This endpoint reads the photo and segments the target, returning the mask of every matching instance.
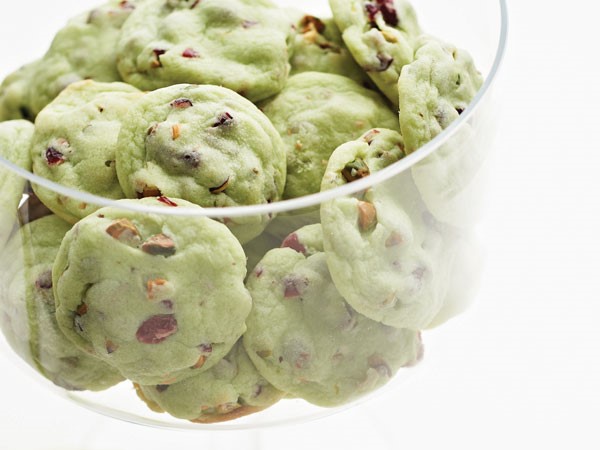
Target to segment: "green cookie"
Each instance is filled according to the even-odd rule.
[[[104,362],[78,349],[64,335],[59,328],[55,316],[55,305],[52,289],[52,274],[51,269],[63,238],[72,226],[55,216],[48,216],[25,225],[10,241],[4,254],[11,258],[11,267],[4,272],[5,297],[1,303],[3,311],[8,317],[13,334],[13,338],[20,342],[14,350],[47,378],[55,384],[69,390],[88,390],[97,391],[106,389],[124,380],[118,371]],[[4,330],[7,337],[11,332]]]
[[[243,283],[246,272],[244,253],[238,241],[224,225],[208,218],[142,213],[108,206],[77,223],[64,239],[53,269],[53,281],[59,327],[76,345],[114,366],[126,377],[140,384],[168,384],[188,378],[212,367],[227,354],[246,328],[245,321],[251,307],[251,299]],[[200,208],[183,200],[162,198],[134,200],[119,200],[118,204],[174,208],[178,206],[195,209]]]
[[[198,423],[213,423],[236,419],[265,409],[279,401],[285,394],[275,388],[259,374],[247,355],[240,340],[229,353],[209,370],[183,381],[170,385],[142,386],[136,384],[136,390],[140,398],[147,403],[150,408],[158,412],[164,411],[175,417],[189,420]]]
[[[335,150],[331,156],[327,169],[322,180],[321,189],[325,190],[334,188],[365,177],[390,165],[402,159],[405,155],[403,137],[396,131],[383,128],[375,128],[369,130],[357,139],[343,144]]]
[[[125,197],[117,179],[115,150],[122,121],[128,117],[127,112],[131,103],[142,95],[135,87],[122,83],[103,83],[87,80],[74,83],[69,86],[37,116],[31,151],[34,173],[69,188],[112,199],[119,199]],[[34,191],[43,203],[66,221],[73,223],[94,212],[98,207],[62,195],[33,184]]]
[[[142,89],[150,90],[180,83],[209,84],[220,85],[231,89],[253,101],[258,101],[275,94],[283,88],[289,71],[287,39],[291,31],[291,24],[284,13],[267,0],[146,0],[135,11],[125,25],[118,46],[118,68],[124,80]]]
[[[398,84],[400,93],[400,123],[408,152],[414,151],[434,138],[452,123],[466,109],[482,84],[482,77],[475,67],[472,59],[468,53],[429,36],[422,36],[419,40],[415,61],[404,68]],[[433,153],[412,168],[413,178],[428,208],[438,220],[460,227],[470,226],[477,221],[483,203],[482,186],[487,174],[485,146],[477,142],[477,137],[469,124],[464,122],[461,128]]]
[[[377,93],[365,88],[348,78],[339,75],[314,72],[306,72],[291,76],[283,92],[261,105],[264,113],[270,118],[283,140],[287,154],[287,181],[283,198],[294,198],[319,192],[321,180],[329,158],[334,149],[343,143],[356,138],[366,131],[376,126],[391,128],[398,128],[396,114],[389,109],[384,99]]]
[[[477,70],[470,55],[465,51],[440,41],[430,36],[424,35],[417,40],[414,62],[404,67],[398,83],[400,111],[399,117],[401,130],[405,140],[407,152],[411,153],[431,140],[452,123],[467,107],[481,86],[483,80],[481,75]]]
[[[421,357],[422,347],[419,332],[390,327],[368,319],[354,311],[341,297],[330,278],[325,255],[321,250],[319,225],[308,230],[300,230],[284,242],[285,248],[271,250],[256,267],[247,282],[254,304],[247,322],[249,328],[242,339],[249,356],[261,374],[278,389],[321,406],[336,406],[346,403],[383,385],[402,367],[414,364]]]
[[[32,84],[29,95],[33,114],[36,115],[48,104],[65,88],[71,83],[85,79],[92,79],[102,82],[120,81],[121,79],[116,67],[116,44],[122,25],[136,7],[137,1],[111,0],[101,6],[92,10],[81,14],[70,20],[64,28],[59,31],[53,40],[50,48],[36,67],[32,76]]]
[[[0,157],[28,171],[31,171],[31,159],[29,149],[34,129],[33,123],[23,120],[15,120],[11,121],[0,122]],[[17,212],[27,181],[7,168],[0,162],[0,202],[0,249],[8,239],[17,222]]]
[[[290,75],[308,71],[331,73],[345,76],[364,86],[367,82],[368,78],[365,73],[356,63],[343,42],[340,31],[333,19],[322,19],[309,15],[304,15],[298,21],[295,27],[296,31],[292,39],[293,47],[293,55],[290,60],[291,66]]]
[[[390,101],[394,106],[398,106],[398,80],[403,66],[413,61],[413,42],[421,32],[414,9],[409,3],[403,0],[378,0],[374,1],[356,0],[328,0],[335,20],[342,33],[343,40],[359,66],[363,68],[373,81]]]
[[[265,115],[252,103],[229,89],[215,86],[176,85],[148,93],[132,105],[127,121],[122,127],[117,148],[117,171],[120,183],[128,198],[162,195],[184,199],[204,207],[219,207],[264,204],[280,200],[283,191],[286,173],[285,152],[279,135]],[[260,234],[270,219],[268,215],[226,219],[225,222],[242,242],[246,242]]]
[[[29,89],[32,82],[32,75],[40,61],[35,61],[20,68],[6,77],[0,86],[0,121],[24,119],[32,122],[35,118],[31,105],[30,98]]]
[[[439,232],[427,222],[426,210],[415,187],[407,174],[401,174],[391,180],[373,187],[355,196],[338,198],[323,203],[321,207],[324,247],[331,276],[339,292],[354,309],[372,319],[397,328],[421,329],[427,326],[443,305],[445,270],[438,265],[442,239]],[[359,140],[342,145],[333,153],[323,180],[323,189],[328,189],[348,183],[378,171],[404,157],[404,144],[401,135],[391,130],[375,129],[365,134]]]

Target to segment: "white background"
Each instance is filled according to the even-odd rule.
[[[256,432],[186,433],[151,429],[104,418],[55,397],[0,357],[0,450],[82,450],[163,449],[340,449],[429,449],[446,448],[475,449],[600,448],[600,219],[600,95],[598,17],[592,2],[577,0],[561,3],[522,0],[510,2],[510,44],[494,94],[500,113],[496,143],[496,159],[487,217],[483,230],[487,243],[488,259],[484,282],[476,304],[467,313],[445,326],[443,342],[432,350],[424,367],[389,398],[380,397],[349,411],[313,423]],[[3,73],[32,58],[13,50],[23,40],[50,32],[31,28],[23,21],[17,35],[0,34],[0,46],[6,56],[0,64]],[[41,14],[30,1],[20,9],[53,18],[50,1]],[[2,0],[2,14],[7,14],[8,0]],[[51,31],[61,22],[47,25]],[[71,2],[74,12],[82,8]]]

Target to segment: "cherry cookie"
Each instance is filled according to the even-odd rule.
[[[188,378],[212,367],[227,354],[246,329],[245,321],[251,306],[251,299],[243,283],[246,272],[245,257],[240,244],[224,225],[208,218],[137,212],[108,206],[77,223],[64,239],[53,268],[53,280],[57,320],[62,330],[76,345],[115,367],[127,378],[140,384],[168,384]],[[184,207],[192,211],[198,207],[180,199],[149,198],[140,200],[122,200],[117,202],[124,207],[132,205],[166,208]]]

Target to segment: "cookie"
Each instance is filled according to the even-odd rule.
[[[275,94],[283,88],[289,72],[287,40],[292,28],[285,14],[267,0],[147,0],[138,7],[124,26],[118,46],[118,68],[124,80],[144,90],[150,90],[181,83],[220,85],[231,89],[253,101],[259,101]]]
[[[403,66],[413,61],[413,42],[421,33],[415,11],[409,3],[403,0],[378,0],[374,1],[356,0],[328,0],[335,20],[342,33],[343,40],[357,63],[369,76],[394,106],[398,106],[398,81]]]
[[[71,84],[37,116],[31,151],[34,173],[40,176],[74,190],[86,192],[105,198],[118,199],[125,197],[118,180],[116,172],[116,157],[115,152],[122,120],[126,120],[129,106],[134,100],[142,95],[137,89],[124,83],[101,83],[90,80],[86,80]],[[37,185],[33,185],[34,191],[44,204],[66,221],[73,223],[94,212],[98,207],[57,193]]]
[[[57,34],[53,40],[50,47],[34,71],[29,95],[33,114],[36,115],[71,83],[85,79],[91,79],[101,82],[122,81],[116,66],[116,55],[115,46],[123,24],[138,4],[135,0],[111,0],[103,5],[74,17]]]
[[[304,72],[291,77],[283,91],[260,107],[273,123],[283,140],[287,155],[287,180],[283,197],[289,199],[319,192],[321,182],[330,154],[341,144],[356,138],[366,131],[376,126],[388,128],[398,128],[397,115],[389,109],[383,98],[377,93],[361,86],[349,78],[333,74],[313,72]]]
[[[365,73],[356,63],[343,42],[340,31],[332,18],[321,19],[311,15],[302,15],[298,20],[295,26],[295,32],[292,39],[292,56],[290,60],[291,68],[290,75],[303,72],[322,72],[342,75],[352,79],[362,85],[366,85],[368,78]]]
[[[483,83],[481,74],[477,70],[471,57],[467,52],[430,36],[422,35],[415,45],[414,62],[405,66],[398,81],[399,103],[400,109],[399,118],[401,130],[405,140],[407,153],[411,153],[435,137],[451,124],[467,107]]]
[[[438,231],[427,223],[426,209],[420,200],[418,192],[406,174],[401,174],[389,181],[381,183],[353,196],[337,198],[323,203],[321,209],[324,247],[331,276],[339,292],[354,309],[372,319],[397,328],[421,329],[428,325],[442,307],[443,300],[444,272],[437,266],[442,239]],[[341,145],[331,156],[323,182],[323,189],[333,188],[367,176],[392,164],[404,156],[404,143],[401,135],[393,130],[376,129],[368,132],[356,141]]]
[[[33,124],[25,120],[15,120],[11,121],[0,122],[0,157],[27,171],[31,171],[31,160],[29,148],[34,130]],[[17,221],[17,212],[26,184],[26,179],[18,175],[6,167],[0,162],[0,202],[0,249],[7,240]]]
[[[25,352],[25,359],[44,376],[55,384],[69,390],[87,390],[98,391],[106,389],[123,380],[121,374],[115,369],[104,362],[78,349],[64,335],[59,328],[55,316],[55,303],[52,290],[52,267],[64,235],[70,230],[71,226],[56,216],[48,216],[25,225],[9,242],[5,254],[11,258],[11,266],[4,274],[7,289],[1,304],[16,338],[23,342],[14,349],[20,356]]]
[[[247,321],[248,329],[243,338],[244,345],[250,358],[263,376],[277,388],[294,396],[320,406],[338,406],[365,394],[388,382],[401,367],[412,365],[421,358],[422,348],[419,331],[393,328],[371,320],[358,313],[345,302],[330,278],[325,254],[320,250],[321,228],[317,225],[308,230],[300,230],[284,241],[283,248],[271,250],[256,267],[247,282],[254,304]]]
[[[162,195],[184,199],[204,207],[238,206],[270,203],[280,199],[285,183],[286,169],[285,152],[281,138],[266,116],[252,103],[229,89],[216,86],[175,85],[151,92],[134,103],[130,109],[128,121],[122,127],[117,148],[117,175],[125,193],[129,198]],[[246,242],[260,234],[271,217],[263,215],[224,220],[240,240]]]
[[[402,159],[405,155],[404,142],[403,138],[397,131],[383,128],[376,128],[369,130],[357,139],[343,144],[336,149],[331,155],[326,172],[323,177],[321,186],[322,190],[331,189],[365,177],[386,167]]]
[[[32,82],[32,75],[40,61],[36,61],[20,68],[6,77],[0,86],[0,121],[25,119],[24,120],[34,121],[35,117],[30,103],[29,88]]]
[[[229,354],[209,370],[181,382],[170,385],[143,386],[135,385],[138,395],[153,411],[166,412],[175,417],[189,420],[198,423],[213,423],[231,420],[263,410],[276,403],[283,397],[284,393],[275,388],[259,374],[245,352],[243,345],[238,341]]]
[[[470,55],[466,52],[429,36],[423,36],[419,40],[415,61],[404,68],[398,84],[400,93],[400,124],[406,143],[407,152],[414,151],[438,135],[460,116],[475,96],[483,81],[481,75],[477,70]],[[464,124],[434,152],[412,167],[412,175],[425,203],[438,220],[459,227],[469,227],[479,220],[483,199],[483,187],[487,172],[485,147],[477,141],[477,137],[469,122]]]
[[[240,244],[224,225],[206,217],[181,216],[153,213],[141,213],[115,207],[106,207],[77,223],[64,239],[53,268],[53,280],[57,320],[62,330],[76,345],[115,367],[127,378],[142,385],[174,383],[209,369],[228,353],[246,328],[245,321],[251,307],[251,299],[243,283],[246,272],[244,254]],[[200,208],[183,200],[162,198],[116,201],[123,206],[136,205],[169,208],[184,207],[192,210]]]

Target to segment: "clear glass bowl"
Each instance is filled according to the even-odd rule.
[[[367,192],[385,192],[385,215],[409,213],[413,234],[428,236],[420,247],[429,263],[412,273],[417,283],[435,286],[436,297],[443,305],[420,334],[427,358],[428,336],[432,327],[443,335],[445,322],[466,309],[476,293],[481,267],[481,246],[475,234],[485,200],[484,190],[495,126],[492,87],[505,50],[507,27],[507,14],[505,0],[458,0],[450,3],[437,0],[422,0],[415,5],[422,27],[428,32],[469,51],[486,80],[473,101],[455,122],[422,148],[380,171],[337,188],[301,198],[254,206],[194,209],[118,203],[59,185],[28,172],[0,157],[0,178],[24,190],[18,208],[10,206],[17,203],[3,202],[0,214],[0,273],[10,275],[1,277],[0,294],[5,331],[10,328],[8,342],[0,336],[0,355],[18,365],[36,381],[86,408],[126,421],[160,427],[184,429],[246,429],[301,422],[325,416],[358,404],[375,395],[399,395],[404,380],[418,369],[418,363],[401,368],[384,387],[335,407],[318,407],[300,399],[286,398],[264,411],[228,422],[209,424],[198,424],[153,412],[137,398],[132,383],[125,381],[103,392],[72,391],[55,386],[22,360],[31,362],[31,345],[26,338],[34,332],[43,337],[43,332],[32,330],[28,318],[36,312],[17,304],[27,288],[23,272],[30,249],[18,229],[25,223],[47,214],[46,210],[32,194],[31,183],[43,187],[66,200],[101,207],[113,207],[127,215],[134,211],[142,220],[153,215],[167,222],[176,217],[193,223],[203,216],[223,222],[255,223],[272,220],[266,230],[256,239],[245,246],[249,276],[256,276],[255,266],[267,250],[280,246],[282,239],[304,225],[318,223],[320,210],[345,200],[355,202]],[[20,32],[22,20],[39,21],[31,29],[44,30],[45,35],[38,34],[10,48],[0,67],[0,75],[5,76],[43,51],[52,36],[52,28],[42,24],[49,17],[57,30],[68,17],[96,5],[94,1],[63,1],[39,5],[49,11],[38,11],[32,18],[26,4],[18,4],[0,19],[4,32]],[[314,0],[302,5],[307,12],[324,17],[329,16],[327,2]],[[388,376],[389,367],[372,362],[371,367],[380,376]],[[383,264],[388,256],[372,252],[374,265]],[[294,6],[295,1],[277,1],[282,6]],[[330,241],[334,241],[335,229],[329,224]],[[361,272],[350,276],[368,277],[373,275]],[[16,348],[22,359],[10,347]]]

